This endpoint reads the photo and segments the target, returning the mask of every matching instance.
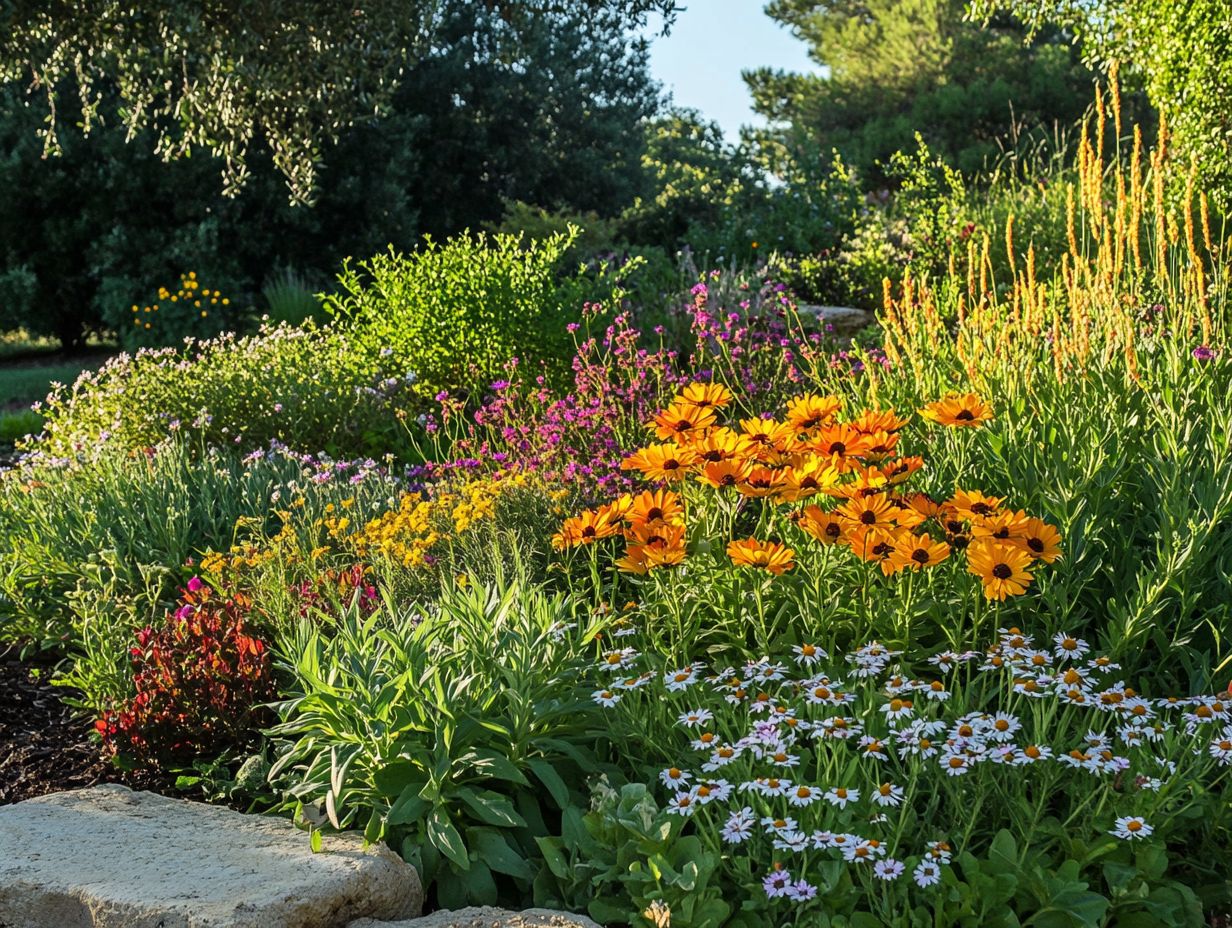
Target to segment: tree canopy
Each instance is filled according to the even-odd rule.
[[[1089,102],[1092,74],[1082,65],[1067,35],[1056,29],[1040,31],[1027,42],[1027,28],[1014,17],[1002,14],[985,25],[964,18],[966,0],[771,0],[766,12],[808,44],[810,57],[821,67],[817,73],[795,74],[768,68],[745,73],[757,110],[771,122],[770,140],[795,157],[816,159],[835,149],[872,184],[884,179],[883,165],[895,151],[914,149],[916,131],[923,135],[931,149],[965,171],[976,171],[1022,133],[1073,124]]]
[[[41,131],[46,155],[60,152],[60,131],[72,96],[83,132],[89,133],[104,114],[103,105],[113,92],[120,102],[116,112],[130,138],[147,129],[158,154],[168,161],[201,149],[220,157],[225,191],[234,192],[247,180],[253,147],[266,146],[278,171],[285,177],[293,201],[306,202],[312,197],[323,152],[342,130],[385,112],[407,69],[435,47],[455,5],[435,0],[157,0],[56,0],[0,0],[0,82],[19,82],[43,99],[47,117]],[[471,0],[467,5],[516,23],[551,14],[585,12],[640,23],[654,10],[670,24],[676,10],[675,0]]]

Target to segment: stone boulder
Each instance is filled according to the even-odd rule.
[[[594,921],[583,916],[543,909],[512,911],[484,906],[451,911],[443,910],[424,917],[390,922],[367,918],[360,919],[352,923],[348,928],[601,928]]]
[[[54,794],[0,808],[0,928],[342,928],[361,916],[398,920],[419,914],[424,896],[416,871],[385,847],[364,847],[359,835],[325,836],[321,853],[312,853],[307,835],[284,819],[243,814],[224,808],[169,798],[112,785]]]

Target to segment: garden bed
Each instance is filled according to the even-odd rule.
[[[0,806],[55,792],[107,783],[121,783],[135,788],[174,794],[171,784],[159,776],[122,771],[104,756],[88,720],[63,702],[64,688],[48,684],[53,668],[49,663],[23,663],[10,654],[0,657]]]

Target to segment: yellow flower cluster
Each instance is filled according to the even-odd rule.
[[[301,496],[291,502],[290,509],[274,510],[281,520],[281,527],[274,535],[266,537],[258,535],[257,539],[233,543],[226,552],[210,551],[203,555],[200,564],[203,573],[216,577],[221,577],[259,567],[275,561],[293,563],[299,560],[299,546],[293,522],[291,509],[303,508],[304,501]],[[237,537],[252,528],[260,529],[262,520],[250,517],[241,517],[235,524],[235,533]]]
[[[489,477],[477,478],[428,496],[418,493],[403,493],[396,508],[382,514],[357,529],[349,517],[328,506],[324,525],[331,538],[344,544],[361,558],[378,557],[395,561],[414,569],[430,564],[432,550],[439,544],[466,532],[479,523],[494,519],[498,500],[508,491],[526,486],[528,477],[522,473],[499,472]]]
[[[173,292],[164,286],[158,289],[158,301],[143,307],[133,304],[131,308],[134,324],[149,330],[163,303],[173,303],[191,307],[198,312],[201,318],[208,318],[210,306],[230,306],[230,300],[222,295],[220,291],[202,287],[194,271],[181,275],[179,289]]]

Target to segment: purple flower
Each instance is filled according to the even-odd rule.
[[[1211,360],[1215,357],[1216,351],[1207,345],[1203,344],[1194,348],[1192,354],[1195,359],[1201,362],[1207,362]]]
[[[187,583],[187,588],[189,592],[195,593],[201,590],[204,585],[203,581],[197,576],[193,576]]]
[[[793,890],[793,881],[789,870],[773,870],[763,878],[763,887],[768,898],[774,898],[787,895]]]

